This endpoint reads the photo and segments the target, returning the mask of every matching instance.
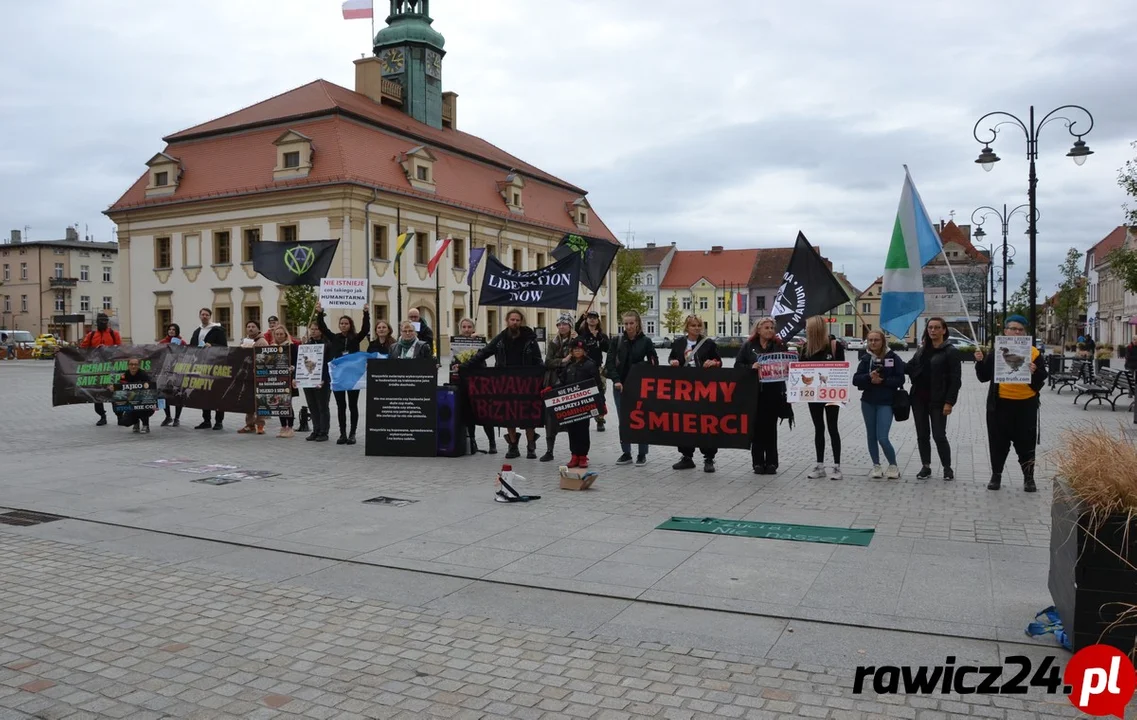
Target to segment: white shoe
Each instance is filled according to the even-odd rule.
[[[807,478],[812,479],[818,479],[826,477],[826,471],[823,463],[817,463],[814,469],[807,474]]]
[[[894,465],[889,465],[886,471],[885,477],[888,479],[900,479],[900,472],[898,466]]]
[[[875,464],[872,469],[870,473],[870,478],[877,479],[883,478],[884,475],[881,464]]]
[[[839,465],[834,465],[830,470],[828,477],[830,480],[837,481],[844,479]]]

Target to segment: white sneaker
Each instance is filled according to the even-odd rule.
[[[880,464],[875,464],[872,469],[870,473],[870,478],[877,479],[883,478],[884,475],[882,467]]]
[[[830,480],[837,481],[844,479],[839,465],[834,465],[830,470],[828,477]]]
[[[885,477],[888,479],[900,479],[900,472],[898,466],[894,465],[889,465],[886,471]]]
[[[817,463],[814,469],[807,474],[807,478],[812,479],[818,479],[826,477],[826,471],[823,463]]]

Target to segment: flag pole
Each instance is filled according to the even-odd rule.
[[[441,347],[441,323],[442,313],[440,295],[440,281],[441,271],[438,265],[441,265],[441,257],[438,264],[435,267],[436,289],[435,287],[435,324],[436,324],[434,336],[435,342],[435,349],[434,347],[436,361],[440,357]],[[441,243],[439,218],[436,214],[435,231],[436,243]]]
[[[395,271],[397,283],[397,311],[396,322],[401,323],[403,318],[402,305],[402,280],[401,276],[402,254],[396,247],[396,258]],[[396,212],[396,241],[398,244],[398,237],[402,234],[401,217],[401,207],[397,205]]]
[[[475,333],[478,316],[478,308],[476,294],[473,285],[473,273],[467,268],[467,281],[470,292],[470,303],[472,306],[473,319],[475,326]],[[473,222],[469,222],[469,250],[467,254],[467,264],[472,264],[472,254],[475,247],[475,232]]]
[[[971,320],[970,313],[959,286],[954,271],[948,258],[946,252],[943,252],[944,259],[950,274],[955,288],[965,314],[971,334],[971,338],[974,344],[978,346],[978,342],[974,327]]]

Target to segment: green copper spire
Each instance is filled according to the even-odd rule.
[[[403,110],[414,119],[440,129],[442,128],[441,67],[445,38],[430,26],[433,21],[429,13],[429,0],[390,0],[390,13],[386,20],[387,26],[378,32],[374,39],[374,53],[381,60],[384,77],[401,85],[403,89]]]

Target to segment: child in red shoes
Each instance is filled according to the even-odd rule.
[[[600,387],[600,376],[598,367],[588,355],[585,340],[576,338],[571,345],[570,361],[559,370],[560,385],[565,385],[592,380]],[[563,428],[568,436],[571,458],[567,464],[568,468],[588,468],[588,454],[590,447],[590,421],[586,420],[570,423]]]

